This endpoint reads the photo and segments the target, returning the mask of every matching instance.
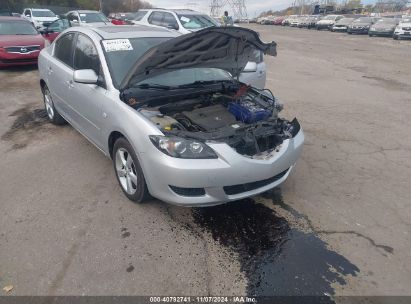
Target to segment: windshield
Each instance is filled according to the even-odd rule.
[[[35,17],[56,17],[56,16],[52,11],[48,10],[32,10],[32,15]]]
[[[371,23],[372,21],[372,19],[368,17],[362,17],[357,19],[353,22],[358,23]]]
[[[233,81],[229,73],[223,70],[216,68],[187,68],[189,69],[184,69],[173,71],[149,78],[136,84],[137,86],[146,85],[157,85],[175,87],[204,82]]]
[[[142,20],[142,19],[147,13],[147,11],[137,11],[139,12],[135,13],[132,19],[138,21]]]
[[[344,18],[340,20],[336,23],[341,24],[346,24],[353,23],[351,22],[355,19],[351,18]]]
[[[0,35],[37,35],[38,33],[36,29],[30,23],[22,21],[12,22],[14,21],[1,22],[0,20]]]
[[[219,25],[216,22],[206,15],[196,15],[178,14],[178,17],[180,21],[184,28],[189,29],[200,29]]]
[[[117,50],[104,53],[109,67],[114,86],[117,87],[119,86],[130,69],[137,60],[147,51],[151,48],[171,38],[134,38],[130,39],[126,39],[130,42],[131,46],[128,50]]]
[[[105,22],[109,22],[109,20],[101,13],[79,13],[81,22],[86,23],[90,23]]]
[[[382,19],[378,21],[377,20],[377,24],[396,24],[398,23],[396,19]]]
[[[403,23],[411,23],[411,18],[404,18],[400,21]]]

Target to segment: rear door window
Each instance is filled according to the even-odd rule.
[[[154,12],[149,16],[148,21],[149,23],[155,25],[159,26],[163,26],[163,24],[164,14],[161,12]]]
[[[75,35],[74,33],[67,33],[60,38],[56,41],[54,51],[54,55],[56,58],[70,67],[73,68],[73,58],[72,53],[73,47],[73,43]]]
[[[174,16],[170,13],[162,13],[164,14],[163,25],[165,27],[169,27],[173,28],[178,29],[178,24]]]

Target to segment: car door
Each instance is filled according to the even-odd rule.
[[[74,51],[74,70],[92,69],[99,77],[97,84],[86,84],[73,82],[71,89],[70,100],[70,104],[73,110],[73,115],[77,124],[79,131],[98,146],[103,148],[104,144],[101,137],[101,129],[103,120],[102,105],[107,99],[106,95],[107,93],[105,82],[100,60],[96,46],[90,38],[84,34],[78,33],[75,44]]]
[[[73,67],[73,48],[75,37],[75,32],[69,32],[58,38],[55,43],[52,57],[47,63],[46,67],[47,79],[47,84],[50,90],[54,104],[60,114],[71,123],[72,121],[71,112],[72,112],[69,104],[70,98],[70,87],[72,84],[72,79],[74,70]]]

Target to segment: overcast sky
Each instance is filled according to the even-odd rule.
[[[148,0],[153,6],[163,8],[189,8],[200,11],[204,12],[209,13],[210,9],[209,4],[212,1],[208,0],[152,0]],[[276,10],[280,10],[290,6],[293,0],[270,0],[266,1],[262,0],[245,0],[249,17],[254,17],[263,11],[271,9]],[[374,0],[366,0],[362,3],[366,3],[374,2]],[[230,11],[229,7],[226,7],[227,10]]]

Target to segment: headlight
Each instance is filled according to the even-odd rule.
[[[207,145],[198,141],[190,140],[183,139],[178,137],[173,137],[157,136],[151,135],[150,139],[154,145],[158,149],[162,152],[172,157],[178,158],[191,159],[214,159],[218,158],[214,151]]]

